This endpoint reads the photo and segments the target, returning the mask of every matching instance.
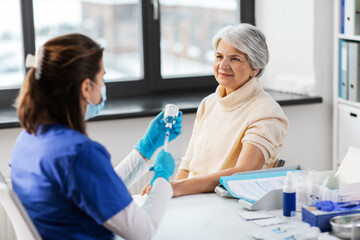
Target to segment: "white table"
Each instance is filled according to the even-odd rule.
[[[154,240],[175,240],[202,239],[206,240],[219,239],[251,239],[251,233],[261,230],[261,227],[250,221],[243,220],[238,214],[239,211],[248,211],[240,206],[237,199],[227,198],[223,198],[214,193],[202,194],[191,195],[173,198],[170,202]],[[142,197],[134,196],[135,201],[141,205]],[[281,212],[279,209],[274,212]]]
[[[232,240],[230,239],[243,240],[252,239],[251,234],[265,229],[250,221],[246,221],[239,216],[239,212],[249,211],[238,205],[238,199],[221,197],[215,193],[209,193],[207,194],[197,194],[173,198],[170,202],[154,239],[158,240]],[[142,205],[147,197],[142,197],[139,195],[134,195],[133,198],[138,205]],[[275,216],[282,218],[282,209],[267,211]],[[289,221],[301,221],[301,213],[297,217]],[[339,239],[332,235],[327,238],[321,239]],[[275,228],[275,226],[271,226],[270,229]]]

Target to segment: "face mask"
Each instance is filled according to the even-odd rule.
[[[101,101],[99,104],[94,104],[88,99],[87,98],[88,103],[86,108],[85,119],[86,120],[87,120],[96,116],[97,116],[100,111],[104,108],[106,99],[106,86],[104,85],[100,88],[102,100]],[[91,82],[93,86],[94,86],[99,89],[99,88],[95,83]]]

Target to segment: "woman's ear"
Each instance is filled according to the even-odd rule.
[[[251,77],[253,78],[254,77],[259,73],[260,69],[258,69],[253,71],[252,70]]]
[[[91,80],[88,78],[86,78],[86,80],[85,78],[81,84],[80,90],[81,92],[81,96],[85,99],[90,99],[90,93],[92,88],[91,84]]]

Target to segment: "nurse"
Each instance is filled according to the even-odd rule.
[[[135,204],[127,188],[148,170],[146,162],[164,142],[166,131],[162,113],[152,120],[147,131],[127,157],[114,169],[111,164],[109,152],[100,144],[90,139],[86,133],[85,120],[95,116],[104,106],[106,98],[106,90],[103,78],[105,73],[103,61],[103,49],[95,42],[82,34],[68,34],[51,39],[42,46],[35,57],[30,55],[26,60],[26,65],[31,68],[27,75],[16,102],[19,120],[24,130],[19,136],[14,147],[10,165],[13,188],[18,195],[42,237],[46,239],[113,239],[114,233],[128,239],[151,239],[159,225],[167,205],[173,194],[171,186],[168,181],[174,170],[174,160],[170,153],[160,151],[153,164],[154,177],[151,182],[153,190],[141,209]],[[181,113],[169,134],[171,141],[181,133]]]

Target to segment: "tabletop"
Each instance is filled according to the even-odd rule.
[[[174,198],[170,201],[154,240],[166,240],[205,239],[209,240],[216,239],[252,239],[251,234],[262,229],[251,221],[246,221],[240,217],[239,212],[244,211],[248,211],[240,206],[237,199],[221,197],[214,193],[200,194],[184,196]],[[140,206],[146,198],[137,195],[133,198]],[[276,210],[272,213],[279,214],[282,210]]]
[[[206,194],[200,194],[190,195],[172,198],[166,210],[159,228],[154,238],[156,240],[190,240],[194,239],[199,240],[224,240],[239,239],[243,240],[253,239],[254,234],[272,233],[275,229],[285,229],[285,234],[295,234],[295,236],[305,237],[314,234],[319,237],[319,229],[311,228],[305,223],[301,221],[301,213],[297,211],[295,217],[289,218],[282,216],[282,209],[271,210],[267,211],[250,211],[242,207],[238,203],[238,199],[221,197],[215,193],[208,193]],[[263,224],[275,224],[270,226],[258,226],[262,220],[248,221],[243,218],[245,214],[254,213],[255,216],[264,215],[271,215],[270,219],[263,219]],[[340,239],[328,233],[322,233],[319,239],[324,240],[338,240]],[[134,195],[133,197],[136,203],[141,206],[145,201],[147,196]],[[276,224],[276,221],[281,221],[285,224]],[[272,239],[271,237],[266,239]]]

